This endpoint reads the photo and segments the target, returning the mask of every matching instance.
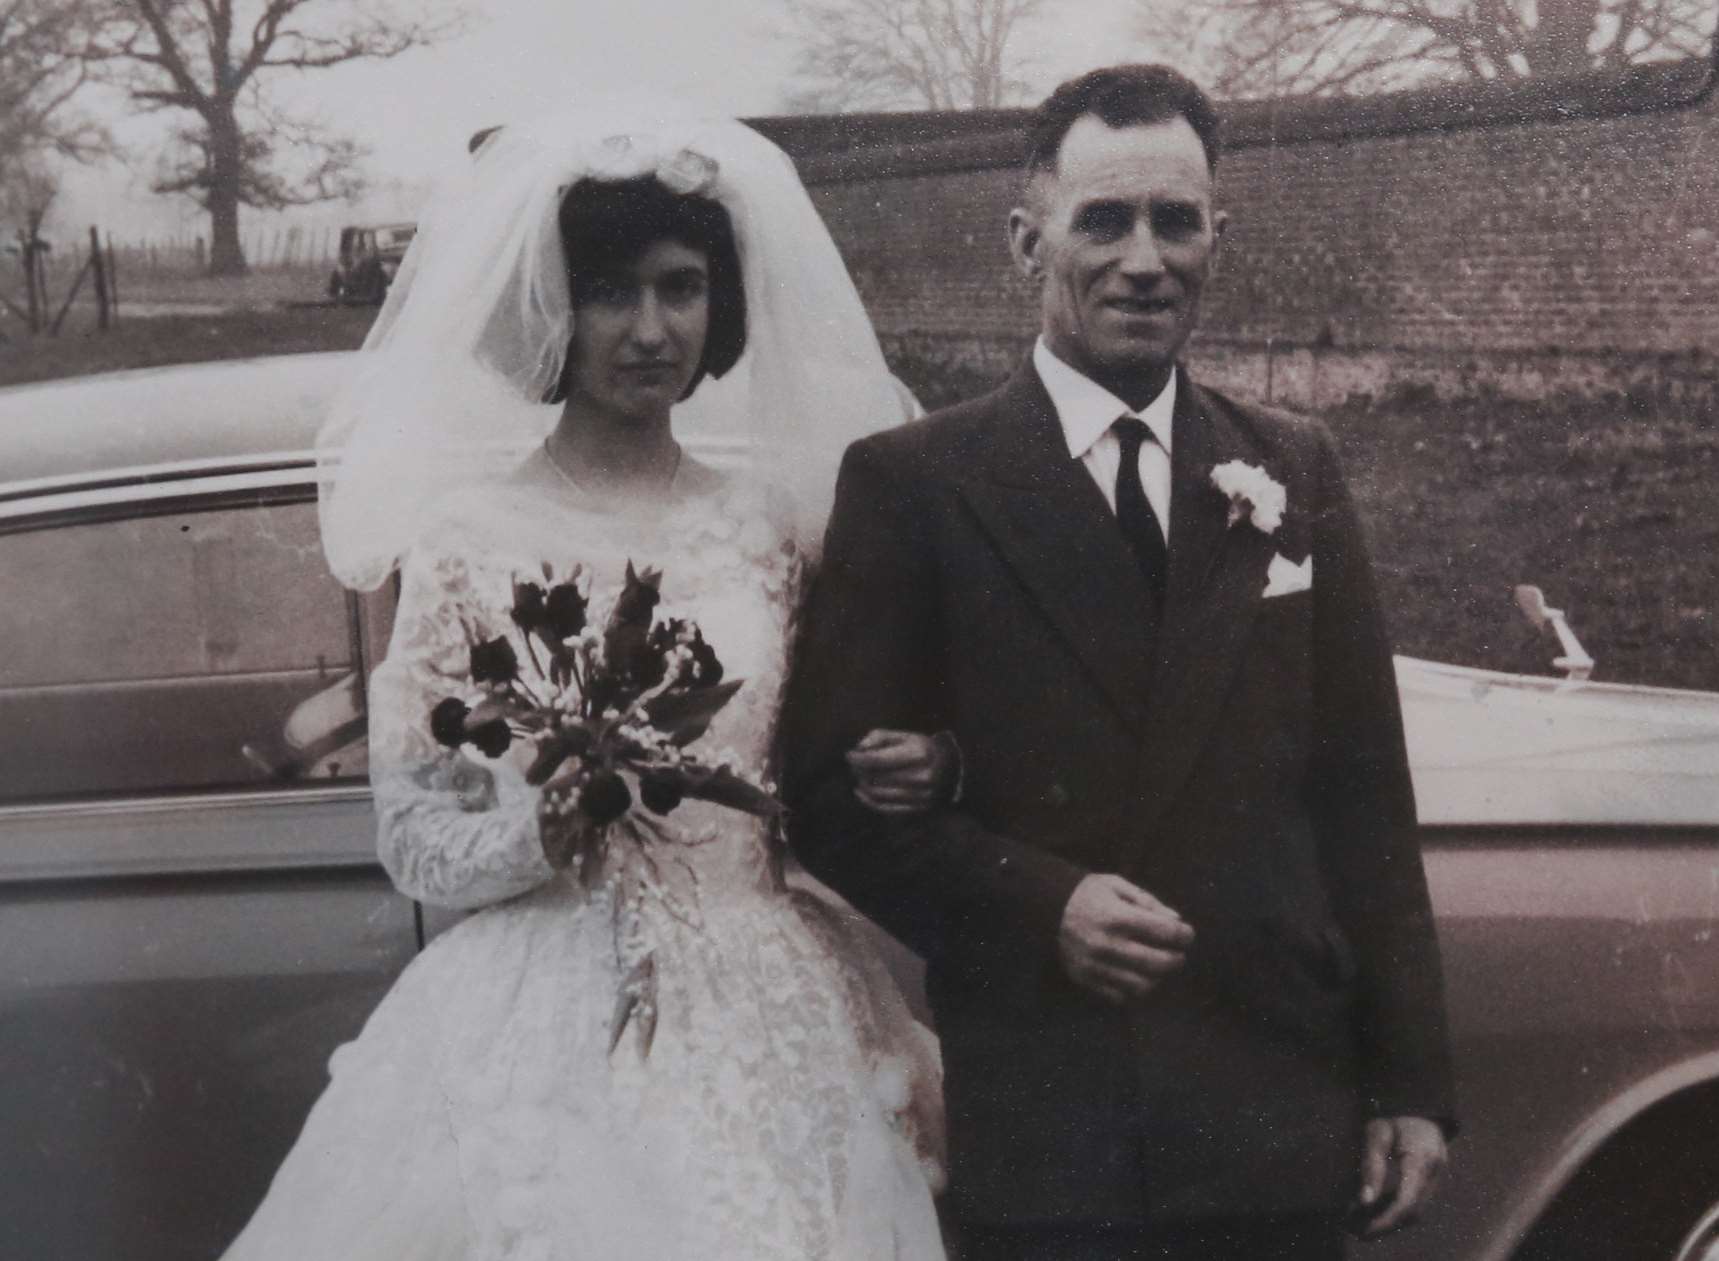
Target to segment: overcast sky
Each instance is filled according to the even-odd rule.
[[[775,0],[466,0],[472,23],[458,39],[384,63],[359,63],[276,83],[284,100],[313,102],[322,115],[372,145],[372,192],[360,206],[333,205],[294,215],[299,222],[320,225],[362,218],[408,217],[439,164],[464,153],[465,138],[479,128],[574,99],[582,90],[658,89],[741,116],[782,112],[793,56],[793,46],[776,34],[781,14]],[[161,131],[160,120],[118,123],[116,129],[132,159],[130,167],[74,173],[61,200],[62,232],[97,222],[118,240],[205,229],[202,214],[186,200],[152,197],[147,190]],[[1046,89],[1073,72],[1150,52],[1130,35],[1129,0],[1046,0],[1045,17],[1018,37],[1018,47],[1033,50],[1035,88]],[[277,221],[247,215],[248,226]]]

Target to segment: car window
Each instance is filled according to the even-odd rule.
[[[12,801],[86,794],[262,785],[351,777],[365,772],[363,686],[356,650],[355,604],[324,568],[313,503],[223,509],[66,525],[0,537],[0,568],[13,595],[0,613],[0,799]]]

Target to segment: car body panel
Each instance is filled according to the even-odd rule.
[[[411,909],[373,865],[349,872],[248,872],[236,875],[100,879],[0,887],[0,1132],[7,1136],[0,1162],[0,1255],[24,1258],[81,1257],[160,1261],[216,1256],[244,1223],[325,1082],[329,1055],[353,1036],[416,948]]]

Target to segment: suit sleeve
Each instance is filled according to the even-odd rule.
[[[902,456],[863,442],[850,450],[842,466],[822,562],[806,601],[784,713],[782,754],[791,846],[806,868],[924,957],[965,959],[976,967],[1041,967],[1052,955],[1065,904],[1086,871],[1048,853],[991,831],[957,807],[907,817],[878,815],[856,799],[844,756],[865,733],[880,726],[931,732],[954,726],[946,692],[931,488],[919,486]]]
[[[1436,932],[1416,832],[1415,808],[1394,667],[1358,514],[1347,491],[1330,436],[1319,429],[1318,471],[1321,511],[1315,522],[1315,746],[1307,792],[1337,920],[1355,948],[1359,988],[1358,1021],[1365,1105],[1373,1116],[1419,1115],[1454,1129],[1455,1108]]]

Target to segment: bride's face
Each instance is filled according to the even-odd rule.
[[[702,359],[709,321],[709,265],[703,252],[670,239],[659,240],[650,245],[636,262],[598,274],[587,281],[578,296],[571,347],[571,397],[614,415],[641,420],[661,417],[685,393]]]

